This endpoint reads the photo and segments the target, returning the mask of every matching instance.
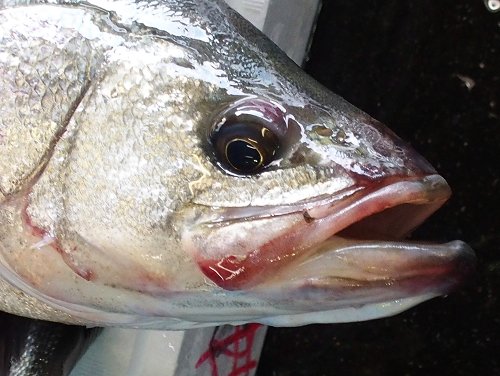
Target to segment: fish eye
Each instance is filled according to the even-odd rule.
[[[212,132],[211,138],[211,142],[214,147],[215,156],[219,165],[226,170],[237,175],[247,175],[259,173],[265,169],[270,163],[274,161],[278,154],[280,146],[279,138],[273,131],[264,125],[257,122],[237,122],[226,121],[217,129]]]

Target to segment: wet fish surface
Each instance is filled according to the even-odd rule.
[[[75,324],[181,329],[226,323],[258,322],[278,326],[293,326],[311,323],[356,321],[392,315],[428,299],[448,292],[474,270],[474,252],[460,240],[441,245],[402,240],[449,198],[450,188],[429,163],[388,129],[308,77],[256,29],[220,1],[167,1],[157,2],[121,1],[2,1],[0,9],[0,309],[17,315]]]

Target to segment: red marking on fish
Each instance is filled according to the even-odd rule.
[[[226,337],[222,338],[217,338],[220,331],[216,328],[209,343],[208,348],[199,358],[195,366],[196,370],[206,362],[210,365],[212,376],[221,376],[217,362],[219,360],[224,361],[228,361],[228,357],[232,363],[232,367],[230,373],[226,376],[241,376],[248,375],[250,371],[254,370],[257,365],[257,360],[252,359],[252,352],[255,335],[257,331],[263,325],[257,324],[248,324],[234,327],[234,332]]]
[[[298,228],[303,226],[312,227],[314,223],[305,223],[296,225],[287,232],[269,241],[245,256],[238,256],[232,255],[219,259],[199,259],[198,264],[202,272],[215,283],[219,286],[227,290],[239,290],[253,287],[275,272],[279,268],[289,263],[302,253],[303,249],[294,247],[295,244],[300,244],[300,239],[304,236],[305,230],[298,231]]]
[[[239,260],[236,256],[230,256],[217,260],[206,260],[199,262],[200,268],[204,274],[218,285],[224,289],[233,290],[245,284],[248,278],[248,274],[246,271],[247,267],[245,266],[246,262],[243,260]]]
[[[57,239],[53,239],[53,242],[46,244],[59,253],[64,261],[77,275],[86,280],[90,281],[95,279],[95,274],[92,270],[82,267],[76,265],[70,253],[64,250],[60,243]],[[21,210],[21,217],[24,223],[31,235],[37,238],[43,239],[51,236],[46,230],[34,224],[28,212],[29,202],[28,195],[23,200],[23,204]],[[76,246],[71,249],[71,252],[76,252],[77,250]]]

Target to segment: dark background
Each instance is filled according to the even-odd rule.
[[[500,146],[500,13],[490,13],[482,0],[426,0],[412,1],[390,0],[324,0],[306,70],[326,86],[387,125],[424,155],[448,181],[454,192],[453,199],[414,234],[414,238],[441,241],[461,239],[467,242],[476,250],[478,259],[477,277],[460,290],[445,298],[434,299],[396,317],[361,323],[329,325],[314,325],[298,328],[269,328],[257,375],[263,376],[310,375],[359,376],[468,375],[481,376],[500,375],[500,237],[499,232]]]

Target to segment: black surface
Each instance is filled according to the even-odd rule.
[[[88,329],[81,326],[73,326],[15,316],[0,311],[0,376],[67,376],[88,347],[100,333],[101,329],[97,328]]]
[[[478,255],[478,271],[476,280],[444,299],[435,299],[396,317],[362,323],[330,325],[315,325],[299,328],[269,329],[258,372],[258,376],[313,375],[359,376],[428,375],[500,375],[500,225],[499,215],[500,178],[500,13],[490,13],[481,0],[435,0],[415,1],[325,0],[307,69],[316,78],[331,89],[387,125],[424,155],[448,181],[454,191],[451,201],[414,234],[414,238],[441,241],[461,239],[472,245]],[[473,79],[473,87],[467,88],[463,80]]]

